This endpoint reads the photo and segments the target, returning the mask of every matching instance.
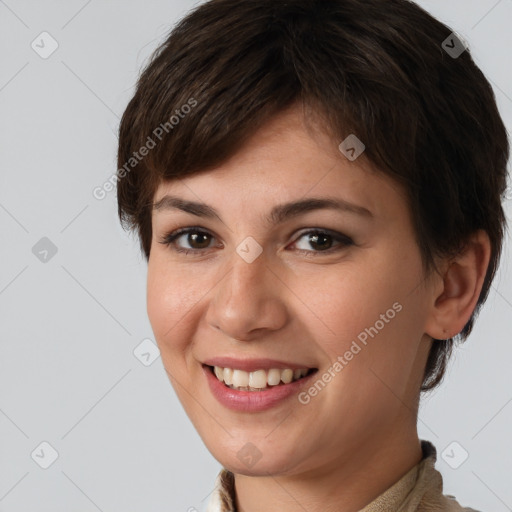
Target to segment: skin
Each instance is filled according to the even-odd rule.
[[[302,110],[295,105],[267,122],[234,156],[218,168],[161,184],[154,196],[155,203],[167,193],[207,204],[216,209],[222,220],[202,218],[177,210],[153,210],[153,242],[148,265],[147,310],[165,369],[184,408],[213,457],[235,474],[237,511],[358,511],[375,499],[421,461],[422,454],[416,426],[419,390],[432,338],[445,339],[461,330],[475,308],[491,249],[485,232],[476,233],[465,253],[449,261],[439,261],[440,273],[425,278],[404,192],[398,185],[372,167],[363,155],[351,163],[326,133],[305,123]],[[318,368],[321,376],[367,327],[373,326],[397,302],[403,307],[306,406],[293,397],[264,412],[242,412],[226,409],[211,394],[200,365],[205,359],[221,355],[242,358],[268,357]],[[336,210],[314,210],[274,226],[266,224],[263,217],[277,204],[309,197],[337,197],[369,209],[373,216],[369,218]],[[212,236],[198,244],[185,235],[175,241],[175,246],[197,251],[186,256],[159,242],[170,232],[183,227],[199,227]],[[329,251],[309,241],[308,233],[314,228],[334,231],[350,237],[354,243],[346,246],[330,237],[324,245]],[[250,265],[237,254],[236,247],[250,235],[264,250]],[[239,450],[249,441],[261,451],[261,459],[250,468],[236,456]]]

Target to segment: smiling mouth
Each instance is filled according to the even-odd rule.
[[[283,386],[299,380],[316,372],[317,368],[287,369],[282,369],[272,368],[267,370],[261,369],[249,372],[231,368],[224,368],[217,366],[207,366],[213,375],[228,388],[240,391],[264,391],[279,386]]]

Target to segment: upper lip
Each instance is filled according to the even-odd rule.
[[[239,359],[231,357],[215,357],[203,361],[204,365],[243,370],[249,372],[262,369],[266,370],[274,368],[279,369],[309,369],[314,367],[306,364],[288,362],[265,358],[243,359]]]

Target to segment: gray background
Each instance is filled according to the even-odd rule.
[[[0,0],[0,257],[0,440],[0,511],[55,511],[186,511],[191,507],[203,510],[220,466],[210,455],[178,403],[158,356],[148,367],[133,352],[144,339],[153,339],[145,308],[146,266],[134,237],[123,232],[117,220],[115,190],[102,201],[93,198],[92,190],[106,181],[115,170],[116,134],[120,116],[131,96],[139,70],[174,23],[195,4],[186,1]],[[494,512],[512,510],[512,443],[511,436],[512,412],[510,320],[512,313],[510,234],[508,234],[501,267],[486,305],[468,342],[456,352],[444,384],[421,403],[419,436],[435,443],[447,494],[455,495],[463,505]],[[512,30],[512,0],[424,0],[419,3],[467,39],[475,60],[492,82],[506,126],[512,127]],[[60,46],[45,60],[30,45],[45,30]],[[46,440],[60,455],[46,470],[40,466],[51,462],[51,448],[39,445]],[[47,244],[46,236],[58,251],[53,255]],[[45,52],[52,47],[49,38],[44,41]],[[470,455],[457,469],[465,451]],[[512,200],[506,206],[509,218]]]

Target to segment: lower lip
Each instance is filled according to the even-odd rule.
[[[316,374],[316,371],[298,380],[288,384],[273,386],[261,391],[237,391],[226,386],[223,382],[219,381],[208,366],[203,365],[203,369],[211,391],[220,403],[230,409],[238,411],[251,412],[263,411],[278,405],[288,398],[299,393],[301,389],[309,383],[310,378]]]

